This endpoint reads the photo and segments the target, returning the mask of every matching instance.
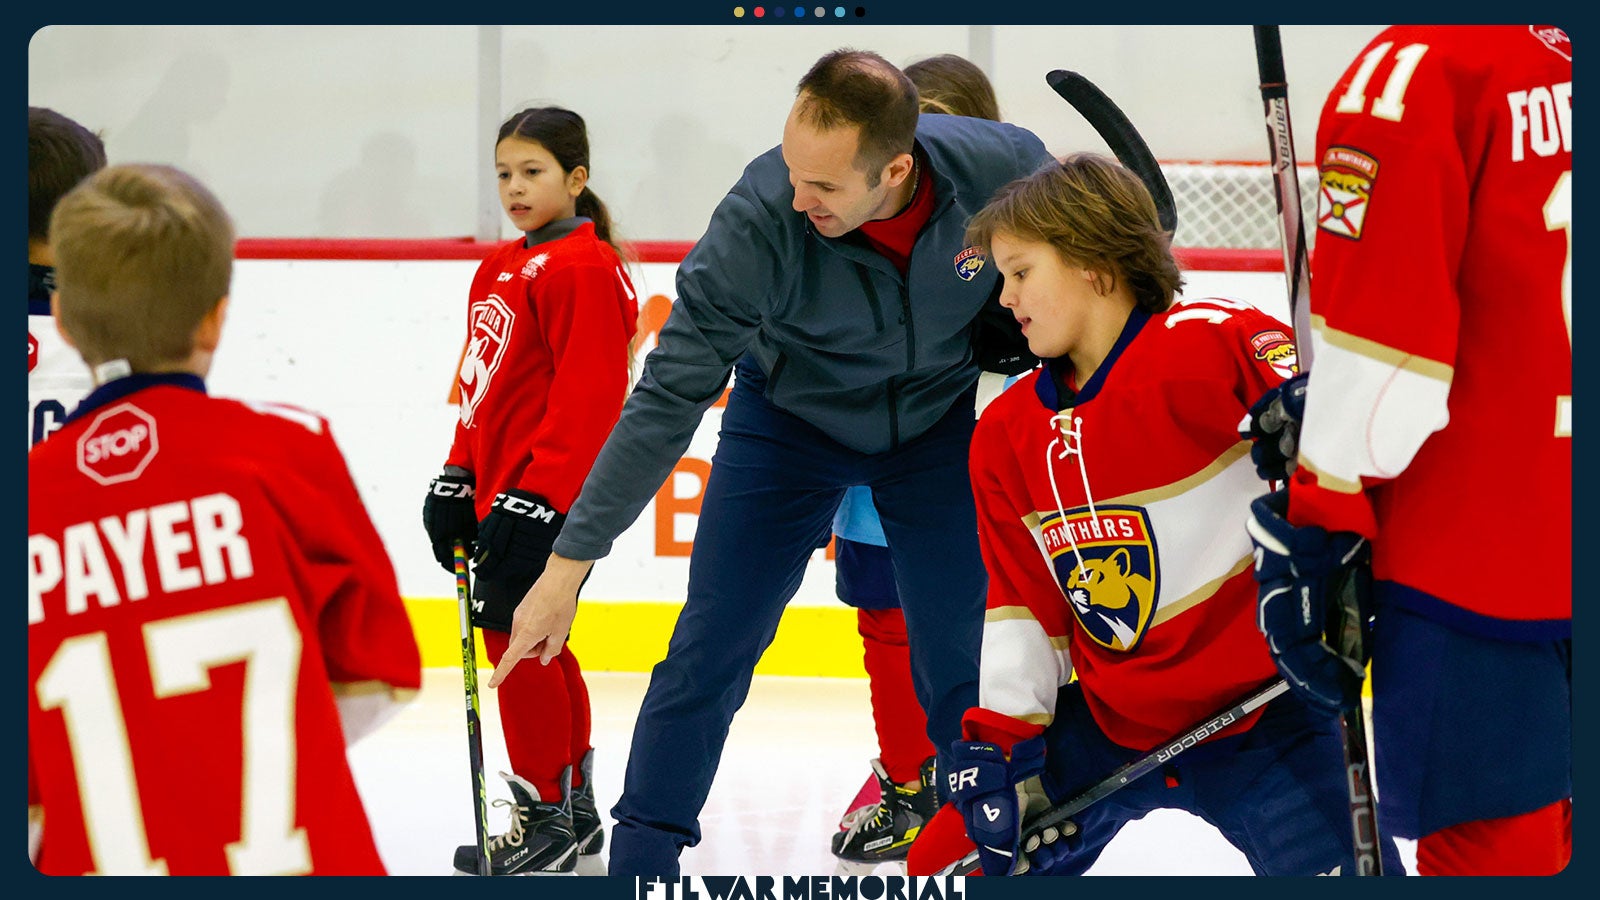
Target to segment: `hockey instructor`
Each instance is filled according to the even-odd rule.
[[[779,146],[754,159],[714,212],[706,231],[678,269],[676,304],[555,543],[545,570],[515,611],[510,646],[488,683],[493,688],[525,656],[548,664],[562,649],[576,612],[576,591],[592,564],[636,518],[677,463],[702,417],[737,369],[699,518],[684,605],[663,661],[655,666],[637,720],[616,819],[609,873],[632,876],[677,875],[680,850],[700,840],[698,820],[733,716],[745,700],[753,671],[848,487],[869,485],[882,520],[906,616],[916,693],[928,714],[928,735],[941,754],[960,736],[960,716],[977,702],[977,666],[986,586],[967,467],[979,368],[1013,374],[1035,363],[996,297],[1001,279],[963,239],[968,220],[999,187],[1053,160],[1037,136],[1017,126],[955,116],[918,117],[917,89],[902,72],[875,53],[843,49],[824,55],[801,80]]]

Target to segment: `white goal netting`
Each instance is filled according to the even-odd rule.
[[[1173,242],[1175,247],[1192,248],[1281,250],[1277,209],[1272,174],[1266,163],[1230,162],[1162,161],[1161,166],[1173,194],[1178,222]],[[1297,166],[1308,248],[1314,244],[1318,182],[1316,166],[1307,162]]]

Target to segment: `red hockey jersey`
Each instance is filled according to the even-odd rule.
[[[1243,302],[1211,298],[1186,301],[1157,316],[1134,311],[1110,356],[1083,388],[1065,396],[1048,369],[1037,370],[994,400],[978,421],[970,455],[981,547],[990,578],[980,666],[980,705],[965,716],[966,734],[1004,746],[1040,733],[1054,717],[1057,692],[1075,670],[1095,721],[1110,739],[1131,749],[1148,750],[1269,681],[1276,674],[1255,621],[1256,588],[1246,524],[1250,502],[1265,491],[1237,428],[1252,402],[1295,370],[1296,354],[1287,326]]]
[[[592,222],[585,221],[564,236],[527,247],[523,239],[508,242],[484,260],[473,277],[468,306],[468,345],[457,377],[461,395],[460,418],[447,462],[475,473],[477,514],[486,517],[496,494],[514,487],[539,495],[561,512],[569,510],[601,447],[618,418],[629,387],[630,342],[637,329],[638,306],[634,287],[612,248],[596,236]]]
[[[1502,633],[1570,633],[1572,592],[1571,303],[1571,42],[1552,26],[1390,27],[1374,39],[1337,83],[1321,114],[1317,154],[1321,179],[1317,238],[1312,269],[1313,355],[1299,465],[1291,483],[1290,519],[1374,536],[1374,575],[1441,600],[1435,614]],[[1514,534],[1517,559],[1515,589],[1496,588],[1482,566],[1496,554],[1494,537]],[[1503,531],[1511,509],[1514,532]]]
[[[336,691],[403,702],[420,687],[420,656],[392,568],[324,419],[298,409],[213,399],[194,375],[129,377],[98,388],[63,429],[29,451],[28,764],[30,823],[43,820],[37,867],[46,874],[383,874],[384,870],[349,766]]]

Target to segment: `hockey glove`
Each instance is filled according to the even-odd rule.
[[[1298,448],[1298,433],[1304,416],[1307,373],[1301,372],[1267,391],[1249,410],[1248,429],[1240,434],[1252,440],[1251,456],[1259,476],[1266,481],[1286,481],[1294,466]]]
[[[1023,848],[1029,866],[1028,873],[1034,875],[1053,875],[1056,868],[1068,862],[1082,846],[1083,840],[1079,827],[1075,822],[1068,820],[1061,824],[1044,829],[1042,833],[1028,839]]]
[[[479,528],[475,571],[480,578],[519,584],[525,589],[542,573],[553,544],[566,518],[540,496],[522,490],[512,489],[496,495],[490,511]]]
[[[454,572],[453,543],[458,540],[463,541],[470,555],[478,532],[478,521],[474,506],[475,490],[472,473],[454,466],[448,466],[445,472],[430,481],[423,509],[423,523],[429,537],[436,560],[448,571]]]
[[[1293,691],[1314,708],[1332,714],[1358,705],[1370,640],[1371,598],[1370,544],[1355,532],[1330,532],[1318,526],[1295,527],[1286,518],[1288,491],[1283,489],[1255,499],[1247,528],[1255,547],[1255,573],[1258,584],[1258,627],[1267,640],[1269,653]]]
[[[1022,818],[1026,810],[1017,785],[1044,771],[1045,744],[1043,735],[1015,744],[1009,760],[996,744],[961,739],[951,744],[952,770],[948,776],[949,797],[962,814],[968,835],[978,848],[980,864],[986,876],[1003,876],[1027,870],[1027,863],[1022,861],[1020,845]]]

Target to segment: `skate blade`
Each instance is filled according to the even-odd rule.
[[[862,862],[840,859],[835,857],[836,865],[833,875],[841,877],[864,877],[872,875],[881,867],[887,867],[890,874],[905,874],[905,860],[888,860],[873,862]]]

